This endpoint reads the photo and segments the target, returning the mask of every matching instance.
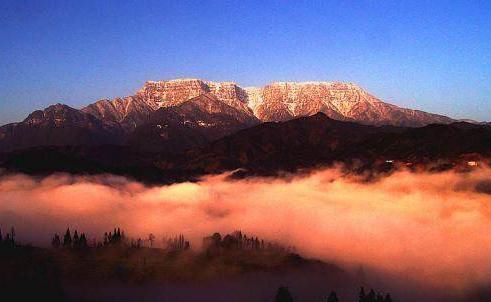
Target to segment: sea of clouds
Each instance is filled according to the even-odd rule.
[[[401,171],[369,181],[359,176],[345,176],[340,169],[333,168],[319,171],[306,175],[277,178],[252,178],[232,181],[225,175],[207,176],[198,182],[149,187],[135,181],[111,175],[91,176],[75,176],[62,174],[39,178],[22,175],[5,175],[0,178],[0,226],[4,234],[12,224],[16,229],[18,239],[25,243],[47,246],[53,233],[63,233],[67,227],[86,232],[89,238],[100,238],[103,233],[119,226],[131,236],[144,237],[153,232],[158,238],[181,233],[190,238],[194,248],[199,249],[202,237],[217,231],[224,233],[238,230],[287,245],[294,245],[302,255],[338,263],[348,268],[362,266],[438,287],[451,287],[458,291],[472,285],[486,285],[491,278],[491,169],[484,168],[468,173],[445,172],[431,173]]]

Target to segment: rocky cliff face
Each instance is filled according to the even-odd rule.
[[[383,102],[359,87],[350,83],[328,82],[276,82],[263,87],[254,87],[242,88],[233,82],[213,82],[196,79],[179,79],[167,81],[149,81],[132,97],[110,101],[101,101],[84,109],[88,113],[115,121],[124,121],[135,127],[143,123],[148,117],[150,112],[155,110],[179,105],[195,97],[206,94],[212,95],[222,102],[234,108],[241,113],[256,117],[262,121],[282,121],[322,112],[334,119],[352,121],[375,125],[422,126],[433,123],[449,123],[454,121],[448,117],[402,108]]]
[[[113,100],[101,100],[86,107],[81,110],[82,112],[90,114],[104,121],[117,123],[121,125],[126,131],[130,131],[148,121],[148,119],[154,109],[147,104],[142,98],[135,96],[130,96],[123,98],[117,98]]]
[[[288,120],[296,117],[313,115],[318,112],[322,112],[333,119],[354,121],[369,124],[381,125],[385,124],[403,126],[421,126],[433,123],[451,123],[452,119],[442,116],[398,107],[381,101],[354,84],[332,82],[305,82],[301,83],[289,82],[276,82],[261,88],[247,88],[249,105],[257,117],[263,121],[277,121]]]
[[[256,120],[252,111],[248,106],[248,95],[246,91],[235,84],[231,82],[218,83],[196,79],[179,79],[167,81],[149,81],[133,96],[111,100],[101,100],[82,109],[82,111],[93,115],[103,120],[120,123],[129,131],[148,122],[151,113],[160,108],[166,108],[178,106],[190,100],[202,95],[208,95],[215,98],[224,104],[235,109],[236,113],[235,115],[238,121],[243,121],[245,115],[247,118],[246,125],[251,121]],[[210,108],[203,108],[203,110],[210,110]]]
[[[123,142],[138,129],[138,135],[158,140],[164,130],[156,127],[170,120],[174,121],[173,129],[179,129],[178,133],[193,133],[193,139],[199,136],[204,141],[213,140],[264,121],[284,121],[321,112],[333,119],[373,125],[422,126],[435,123],[446,124],[455,121],[447,117],[399,107],[383,102],[354,84],[333,82],[276,82],[263,87],[255,87],[243,88],[232,82],[213,82],[196,79],[178,79],[167,81],[149,81],[133,96],[99,101],[79,110],[58,104],[32,113],[25,121],[0,127],[0,151],[39,145],[90,144]],[[159,109],[172,109],[160,114],[162,120],[156,122],[152,117]],[[187,140],[181,135],[170,135],[177,140]],[[136,139],[138,143],[145,144],[144,140]]]
[[[245,128],[251,127],[261,122],[249,114],[244,113],[218,99],[214,94],[206,93],[193,98],[176,106],[158,108],[150,117],[149,122],[136,128],[129,138],[128,143],[133,146],[141,150],[150,151],[159,151],[178,152],[186,149],[203,145],[208,142],[212,141]]]

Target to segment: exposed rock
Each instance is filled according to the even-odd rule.
[[[354,84],[333,82],[276,82],[262,88],[250,87],[245,89],[232,82],[214,82],[195,79],[179,79],[167,81],[149,81],[133,96],[99,101],[79,110],[59,104],[33,112],[24,122],[6,125],[0,128],[0,150],[8,150],[40,145],[118,143],[132,136],[137,129],[140,135],[155,141],[155,128],[160,122],[155,123],[155,117],[160,116],[163,121],[172,120],[178,124],[187,123],[187,130],[181,129],[174,134],[160,136],[163,141],[168,137],[189,142],[196,140],[200,143],[219,138],[263,121],[284,121],[304,116],[310,116],[320,112],[335,120],[350,121],[373,125],[389,125],[417,127],[435,123],[446,124],[455,121],[447,117],[415,110],[405,109],[381,101]],[[153,114],[160,109],[167,109],[165,113]],[[145,140],[137,139],[138,143],[145,144]],[[148,135],[143,133],[144,129],[151,131]],[[195,146],[186,142],[185,146]],[[170,114],[177,115],[171,118]]]
[[[249,105],[257,117],[263,121],[277,121],[288,120],[296,117],[313,115],[318,112],[322,112],[333,119],[357,121],[362,123],[379,125],[383,124],[405,126],[421,126],[433,123],[449,123],[454,121],[447,117],[398,107],[381,101],[354,84],[332,82],[306,82],[302,83],[288,82],[276,82],[261,88],[249,88],[245,90],[250,93]]]

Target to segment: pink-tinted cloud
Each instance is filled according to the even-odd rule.
[[[216,231],[229,232],[237,229],[288,245],[292,244],[304,255],[337,262],[350,266],[363,265],[439,286],[450,285],[457,289],[491,280],[491,231],[491,196],[487,190],[491,176],[491,170],[486,168],[467,174],[448,172],[435,174],[401,171],[373,182],[362,181],[355,177],[343,176],[338,169],[323,170],[309,175],[284,179],[258,178],[235,181],[228,181],[225,175],[209,176],[196,183],[183,183],[158,187],[147,187],[139,183],[115,176],[79,177],[60,174],[38,180],[24,175],[4,176],[0,181],[0,225],[4,230],[14,224],[22,241],[47,245],[53,232],[62,232],[67,227],[83,230],[91,236],[98,236],[116,226],[120,226],[133,236],[144,236],[151,232],[159,236],[184,233],[197,248],[202,237]]]

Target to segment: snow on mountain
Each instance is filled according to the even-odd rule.
[[[422,126],[433,123],[449,123],[454,120],[444,116],[403,108],[384,102],[352,83],[330,82],[275,82],[263,87],[251,87],[243,88],[232,82],[219,82],[205,81],[198,79],[177,79],[166,81],[148,81],[135,95],[122,99],[100,101],[83,109],[84,112],[90,113],[100,118],[125,123],[135,127],[144,123],[151,112],[160,108],[165,108],[179,105],[195,97],[206,94],[214,95],[220,101],[234,108],[239,112],[257,118],[262,121],[281,121],[322,112],[332,118],[340,120],[348,120],[368,124],[381,125],[385,124],[403,126]]]
[[[147,81],[135,95],[122,98],[100,100],[79,110],[58,104],[41,111],[35,111],[23,122],[0,127],[0,149],[14,149],[25,146],[49,144],[57,145],[77,143],[76,138],[69,133],[76,132],[81,142],[98,143],[121,142],[137,129],[140,134],[155,127],[139,127],[153,123],[152,116],[158,109],[175,108],[167,112],[165,119],[170,119],[169,114],[178,115],[176,121],[190,121],[186,127],[192,126],[195,132],[208,140],[220,137],[261,122],[274,121],[284,121],[321,112],[333,119],[375,125],[391,125],[416,127],[431,124],[446,124],[456,121],[448,117],[399,107],[382,101],[354,84],[337,82],[275,82],[263,87],[251,87],[243,88],[232,82],[215,82],[196,79],[178,79],[166,81]],[[183,133],[190,133],[189,129],[185,131],[181,129]],[[56,134],[64,138],[56,139]],[[197,131],[201,127],[205,132]]]

